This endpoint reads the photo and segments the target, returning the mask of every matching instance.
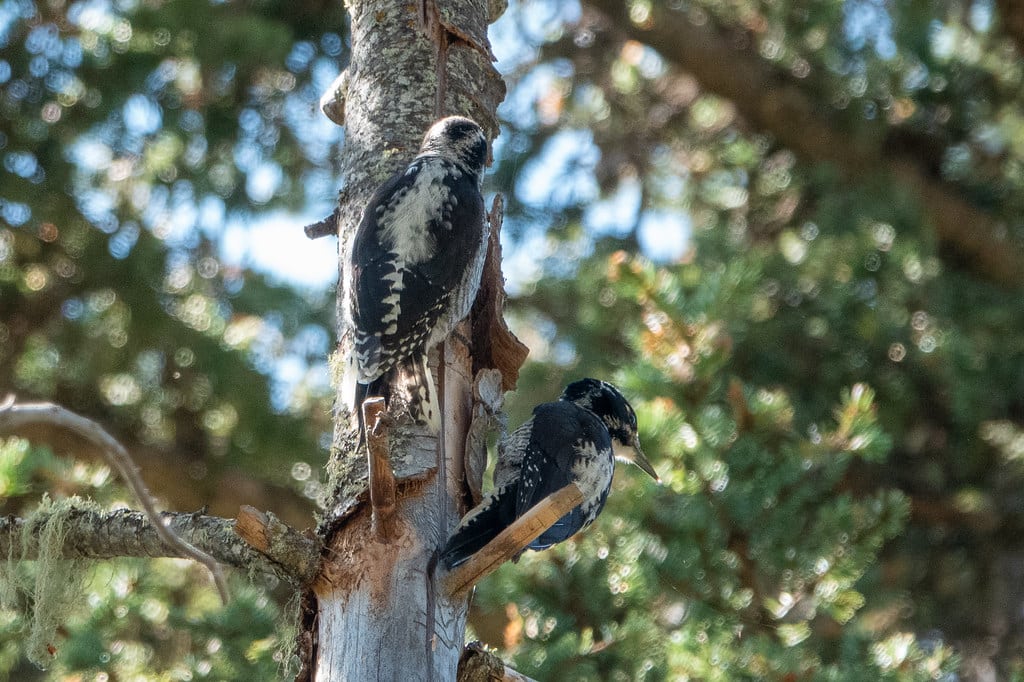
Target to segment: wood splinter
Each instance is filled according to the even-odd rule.
[[[545,498],[501,532],[481,549],[462,564],[453,569],[444,579],[446,588],[451,595],[468,589],[495,570],[504,562],[518,555],[535,539],[571,510],[583,502],[583,493],[575,483],[571,483]]]
[[[367,446],[369,487],[374,531],[382,541],[390,541],[396,536],[395,511],[396,507],[397,487],[390,461],[388,430],[385,399],[377,397],[365,401],[362,405],[365,440]]]

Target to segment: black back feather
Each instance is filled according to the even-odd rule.
[[[462,563],[513,522],[542,500],[577,479],[572,468],[581,461],[577,451],[580,444],[590,442],[596,449],[611,458],[611,441],[606,427],[593,413],[571,402],[557,401],[539,405],[534,409],[530,435],[526,443],[518,478],[508,483],[504,489],[493,492],[455,532],[442,551],[441,558],[449,569]],[[597,499],[597,508],[588,515],[578,505],[528,545],[530,549],[541,550],[567,539],[587,525],[603,508],[607,495],[606,488]]]

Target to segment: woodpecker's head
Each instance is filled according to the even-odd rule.
[[[454,161],[467,170],[482,177],[487,158],[487,141],[483,131],[477,123],[468,118],[457,116],[451,116],[441,119],[433,124],[425,134],[420,150],[420,154],[435,154]]]
[[[560,399],[572,402],[593,412],[605,423],[611,436],[613,449],[616,459],[635,464],[660,483],[660,478],[641,450],[636,415],[630,404],[616,387],[604,381],[587,378],[571,383],[563,392]]]

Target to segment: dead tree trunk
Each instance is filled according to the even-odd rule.
[[[372,481],[365,448],[357,447],[353,415],[337,413],[329,472],[333,491],[320,531],[326,549],[322,573],[307,598],[302,634],[304,670],[299,676],[324,681],[391,680],[454,680],[463,642],[467,608],[466,595],[450,596],[433,576],[437,552],[459,520],[466,494],[463,461],[472,403],[473,354],[461,341],[450,339],[441,348],[436,369],[444,424],[439,438],[412,427],[393,427],[372,444],[380,449]],[[488,5],[485,0],[415,0],[347,0],[351,18],[351,63],[324,107],[337,122],[343,117],[346,133],[340,168],[345,182],[336,212],[342,275],[339,287],[339,306],[343,301],[350,241],[366,201],[377,184],[413,157],[427,126],[442,115],[459,114],[476,119],[492,138],[496,133],[495,110],[504,95],[504,85],[494,68],[487,40]],[[394,502],[370,501],[369,487],[385,498],[395,490]],[[339,329],[341,351],[350,343],[348,329]],[[461,325],[465,339],[475,333],[468,324]]]

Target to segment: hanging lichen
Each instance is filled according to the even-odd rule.
[[[56,636],[57,630],[79,603],[84,595],[85,560],[63,558],[63,549],[68,530],[67,521],[72,514],[84,511],[101,511],[95,503],[75,497],[54,501],[45,495],[39,506],[25,521],[22,531],[22,556],[28,556],[28,548],[38,537],[38,549],[33,579],[23,573],[21,579],[14,570],[6,571],[10,584],[0,585],[0,599],[16,598],[18,590],[30,594],[30,603],[34,604],[25,651],[30,661],[42,668],[47,667],[56,655],[59,643]],[[13,564],[22,557],[8,556],[8,569],[13,569]]]
[[[282,610],[278,618],[279,623],[277,635],[278,646],[273,655],[273,659],[278,665],[277,671],[280,678],[284,679],[294,676],[294,671],[298,662],[298,645],[297,638],[299,633],[298,624],[302,600],[301,592],[295,592],[290,598]]]
[[[4,559],[4,570],[0,572],[0,610],[14,610],[18,608],[19,583],[18,578],[18,570],[19,558],[15,552],[16,543],[12,542],[8,545],[7,555]]]

